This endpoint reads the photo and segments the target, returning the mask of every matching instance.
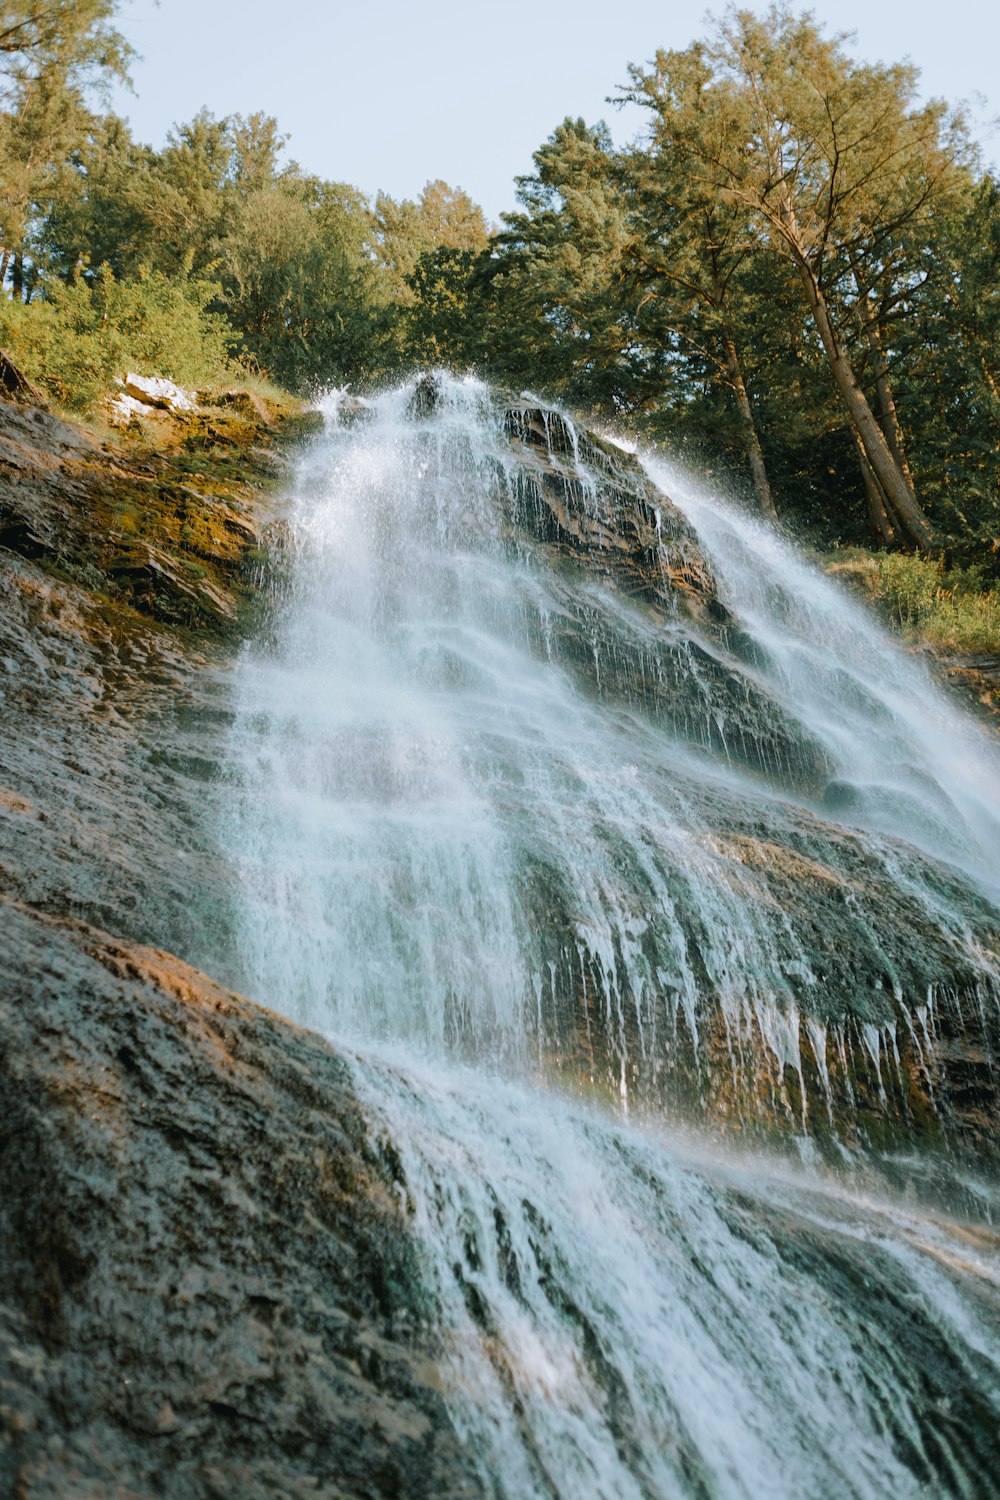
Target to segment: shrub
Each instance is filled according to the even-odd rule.
[[[194,278],[172,279],[157,271],[145,272],[132,279],[118,281],[106,265],[88,282],[79,277],[71,284],[56,282],[46,286],[43,295],[29,304],[0,299],[0,343],[29,378],[43,385],[60,406],[79,411],[92,407],[127,368],[142,374],[162,375],[186,385],[209,385],[232,377],[231,353],[233,334],[226,320],[206,310],[218,289],[211,283]]]
[[[879,606],[891,623],[908,639],[918,639],[940,649],[973,653],[1000,652],[1000,593],[984,586],[983,566],[946,569],[942,561],[918,555],[867,552],[856,548],[840,551],[826,568]]]
[[[877,557],[877,593],[893,623],[901,627],[919,628],[934,608],[937,597],[942,587],[942,565],[939,561],[914,554],[885,553]]]

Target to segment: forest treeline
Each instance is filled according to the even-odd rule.
[[[867,64],[805,14],[777,7],[763,17],[730,9],[706,38],[631,68],[617,95],[644,108],[646,124],[635,143],[616,148],[606,126],[567,118],[534,155],[534,172],[516,181],[518,208],[492,229],[465,191],[432,180],[417,199],[402,201],[310,175],[290,160],[278,122],[264,114],[217,119],[207,112],[174,128],[161,150],[135,141],[126,123],[102,106],[101,87],[127,76],[131,54],[115,25],[116,0],[11,0],[0,4],[0,344],[65,407],[93,406],[125,364],[199,385],[251,370],[300,393],[333,383],[364,390],[424,365],[445,365],[532,390],[677,450],[825,543],[874,541],[1000,574],[1000,183],[982,165],[960,114],[941,101],[919,102],[917,71],[908,64]]]

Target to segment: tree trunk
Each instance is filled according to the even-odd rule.
[[[757,500],[763,516],[776,523],[778,518],[767,474],[761,446],[742,372],[734,337],[728,324],[723,322],[722,336],[730,382],[739,412],[747,454]]]
[[[795,258],[807,299],[830,365],[834,380],[867,459],[880,484],[888,505],[902,535],[915,546],[928,547],[933,541],[932,533],[926,518],[894,456],[880,425],[874,415],[836,333],[824,294],[803,253],[799,250]]]
[[[15,301],[21,301],[23,290],[22,262],[20,256],[15,253],[11,257],[10,264],[12,283],[12,296]]]
[[[915,488],[910,468],[906,457],[904,439],[889,381],[888,369],[885,359],[880,331],[870,307],[868,289],[855,271],[855,282],[859,293],[858,310],[862,328],[868,344],[879,407],[880,424],[896,463],[907,483],[911,493],[915,496]]]
[[[884,543],[890,544],[895,537],[885,500],[884,492],[872,469],[856,431],[852,427],[851,434],[857,456],[865,490],[869,513],[874,530]]]
[[[5,283],[10,253],[9,249],[5,248],[0,252],[0,293]]]

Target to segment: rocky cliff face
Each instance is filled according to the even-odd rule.
[[[205,826],[204,805],[231,710],[223,670],[254,616],[261,582],[281,572],[263,479],[282,467],[272,416],[249,403],[182,420],[155,451],[108,448],[45,413],[0,402],[0,1312],[0,1489],[27,1500],[74,1496],[471,1496],[480,1492],[442,1403],[436,1340],[404,1216],[398,1161],[371,1142],[342,1061],[321,1040],[220,987],[188,962],[226,972],[232,940],[225,892],[229,873]],[[768,1045],[763,1014],[730,1030],[693,899],[677,884],[710,1019],[694,1048],[678,993],[670,1065],[642,1053],[642,1037],[600,1033],[600,971],[576,961],[572,896],[538,860],[526,898],[545,918],[539,970],[570,952],[574,964],[538,1024],[553,1073],[616,1069],[626,1039],[653,1099],[671,1098],[739,1126],[762,1119],[797,1131],[848,1117],[875,1133],[885,1122],[980,1149],[996,1123],[997,1077],[991,1027],[958,939],[971,930],[995,949],[994,915],[956,881],[943,893],[963,915],[951,934],[906,906],[859,839],[799,807],[757,814],[732,797],[712,829],[710,857],[784,918],[786,982],[794,990],[800,947],[810,942],[824,965],[802,1018],[798,1071]],[[563,591],[554,629],[565,669],[596,690],[593,614],[583,582],[598,576],[656,627],[656,642],[622,632],[613,688],[623,713],[637,708],[698,749],[718,749],[751,774],[820,796],[831,775],[824,754],[755,678],[750,644],[718,598],[689,526],[625,454],[567,428],[558,415],[523,401],[507,404],[500,418],[523,534],[550,551]],[[610,510],[579,486],[579,442],[619,502]],[[907,1031],[908,997],[931,988],[955,1001]],[[877,913],[876,933],[855,898],[861,890]],[[878,1048],[900,1032],[894,1060]]]
[[[0,753],[0,871],[5,892],[57,914],[69,914],[203,959],[218,950],[217,888],[222,878],[199,825],[198,802],[215,768],[204,756],[225,710],[216,688],[215,669],[237,641],[262,568],[261,538],[269,516],[263,479],[284,463],[276,425],[202,413],[182,427],[170,422],[155,448],[107,447],[44,411],[0,403],[0,710],[5,728]]]
[[[505,522],[512,544],[546,560],[544,637],[533,644],[606,713],[620,712],[631,729],[608,753],[640,758],[645,728],[663,729],[679,752],[657,786],[663,805],[681,807],[682,853],[656,847],[657,832],[671,833],[669,817],[644,841],[623,808],[589,807],[586,784],[577,793],[590,845],[575,846],[582,862],[601,860],[602,893],[581,918],[581,872],[537,836],[522,853],[523,910],[531,912],[538,991],[534,1041],[552,1069],[572,1084],[586,1078],[613,1095],[625,1077],[631,1097],[720,1122],[733,1131],[805,1131],[838,1154],[844,1146],[892,1147],[914,1140],[991,1157],[997,1153],[1000,1003],[1000,913],[962,873],[902,842],[850,827],[851,800],[864,794],[839,779],[824,744],[809,732],[761,647],[725,606],[691,524],[633,456],[531,401],[505,397],[494,412]],[[425,422],[444,396],[426,377],[410,402],[411,417]],[[699,774],[705,764],[750,775],[741,788]],[[538,811],[511,791],[523,827]],[[920,795],[929,808],[939,794],[928,779]],[[877,717],[884,709],[873,697],[865,707]],[[427,461],[434,474],[433,423]]]
[[[374,1155],[341,1062],[321,1040],[227,992],[168,954],[125,943],[80,923],[60,920],[0,901],[0,1164],[0,1492],[27,1500],[65,1500],[66,1496],[178,1497],[371,1496],[460,1497],[478,1494],[436,1388],[434,1334],[425,1324],[419,1279],[390,1162]]]

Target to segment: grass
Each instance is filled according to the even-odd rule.
[[[946,568],[941,560],[916,554],[874,552],[853,548],[843,549],[822,559],[823,567],[875,604],[891,625],[908,641],[926,644],[937,650],[972,655],[1000,654],[1000,594],[995,587],[986,588],[979,568]]]

